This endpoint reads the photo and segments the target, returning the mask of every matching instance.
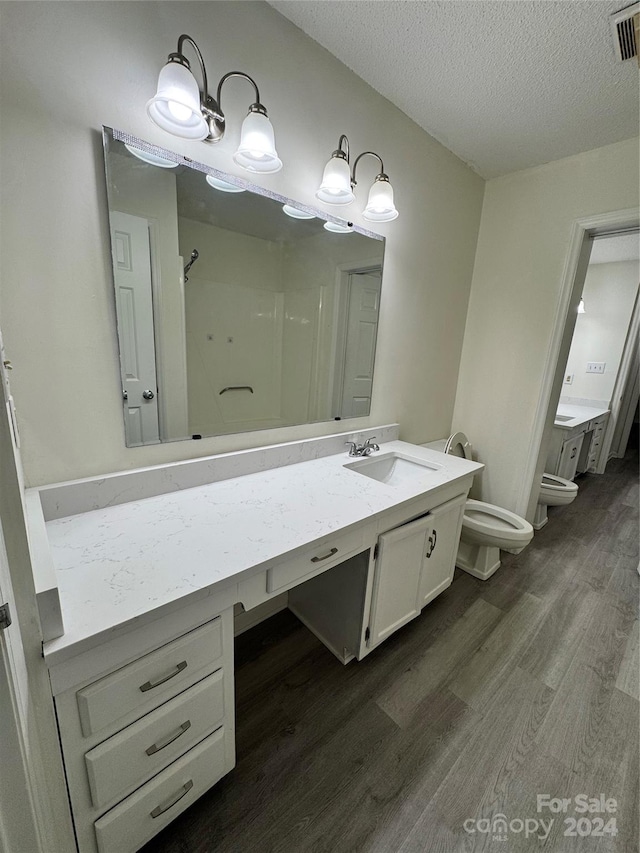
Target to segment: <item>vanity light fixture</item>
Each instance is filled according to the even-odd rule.
[[[321,184],[315,195],[321,201],[329,204],[344,205],[352,203],[355,198],[352,188],[349,160],[349,145],[347,135],[340,135],[338,147],[332,154],[331,158],[325,167]]]
[[[274,132],[265,108],[260,101],[259,90],[254,80],[247,73],[234,71],[225,74],[219,81],[215,100],[209,93],[206,70],[201,52],[193,39],[185,33],[178,38],[177,51],[169,54],[167,63],[160,72],[156,95],[147,102],[147,112],[152,121],[164,130],[180,138],[213,143],[220,141],[225,134],[225,117],[221,107],[221,90],[224,83],[232,77],[240,77],[250,82],[255,91],[255,102],[250,105],[248,114],[243,122],[239,147],[232,159],[239,165],[250,172],[267,174],[279,171],[283,167],[275,148]],[[195,51],[201,71],[202,85],[200,89],[182,49],[187,41]]]
[[[369,192],[368,200],[363,213],[363,218],[369,221],[382,222],[392,221],[398,217],[398,212],[394,204],[393,189],[385,172],[383,162],[379,155],[371,151],[364,152],[357,157],[351,172],[349,164],[349,140],[344,134],[339,137],[338,147],[325,167],[321,184],[315,195],[319,200],[332,205],[349,205],[355,198],[353,190],[357,184],[356,171],[359,161],[366,156],[374,156],[380,163],[380,170]]]
[[[295,219],[304,220],[315,219],[316,217],[312,214],[304,211],[289,204],[284,204],[282,209],[286,215]]]
[[[585,305],[584,303],[584,299],[581,297],[577,311],[578,314],[582,314],[586,313]]]

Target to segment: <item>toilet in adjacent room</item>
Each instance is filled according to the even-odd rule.
[[[529,522],[512,512],[497,506],[480,501],[468,499],[465,506],[460,542],[456,559],[456,566],[481,579],[488,579],[500,567],[500,549],[516,554],[523,550],[533,538],[534,530]],[[425,447],[472,460],[472,448],[465,434],[458,431],[448,438],[425,444]]]
[[[571,481],[555,475],[544,473],[542,477],[542,481],[533,526],[536,531],[540,529],[548,522],[547,511],[547,506],[561,506],[569,504],[576,498],[578,491],[578,486]]]

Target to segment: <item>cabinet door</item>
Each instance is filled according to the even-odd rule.
[[[420,589],[420,607],[422,608],[452,583],[466,499],[466,495],[461,495],[432,510],[427,517],[430,528],[427,534],[426,545],[422,567]]]
[[[372,648],[420,613],[419,590],[422,565],[426,551],[426,537],[430,527],[430,518],[426,516],[381,535],[378,540],[378,552],[376,561],[371,611],[370,630],[368,645]]]
[[[579,456],[584,438],[584,433],[580,433],[579,435],[566,440],[562,447],[557,471],[557,475],[568,480],[573,480],[576,475]]]

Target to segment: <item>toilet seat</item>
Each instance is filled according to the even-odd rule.
[[[510,511],[498,506],[475,500],[470,499],[466,502],[463,520],[463,536],[466,541],[476,544],[484,544],[489,541],[503,550],[511,550],[524,547],[531,539],[533,535],[532,525],[523,518]]]
[[[472,461],[472,449],[467,437],[463,432],[454,432],[446,441],[444,448],[445,453]]]
[[[476,577],[486,581],[500,567],[500,549],[515,554],[520,553],[529,543],[533,537],[534,529],[529,522],[509,510],[485,502],[468,499],[465,505],[461,528],[460,540],[456,557],[456,566]],[[425,444],[425,447],[473,461],[472,447],[466,435],[461,432],[455,432],[447,438]]]
[[[542,477],[541,491],[541,495],[547,495],[551,496],[556,495],[565,495],[575,497],[578,491],[578,484],[558,476],[544,473]]]
[[[537,507],[533,523],[534,529],[539,530],[548,522],[547,506],[565,506],[573,502],[578,493],[578,485],[570,480],[544,472],[542,477]]]

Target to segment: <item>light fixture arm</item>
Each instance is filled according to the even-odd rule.
[[[367,151],[360,154],[356,159],[354,163],[351,178],[352,187],[357,186],[356,175],[356,171],[358,163],[363,156],[374,156],[380,163],[380,173],[377,175],[375,180],[384,180],[388,181],[388,176],[385,174],[383,161],[379,155],[371,151]]]
[[[263,111],[266,115],[266,111],[261,102],[258,87],[255,81],[247,73],[236,71],[225,73],[218,83],[216,98],[218,107],[221,111],[221,90],[224,83],[229,79],[235,77],[239,77],[245,79],[251,83],[255,91],[255,103],[251,106],[252,111]],[[261,108],[261,110],[252,110],[256,106]]]
[[[332,157],[339,157],[346,160],[347,163],[349,163],[350,157],[349,145],[349,141],[347,135],[341,134],[339,138],[338,148],[333,152]],[[345,147],[345,150],[343,150],[343,142]]]
[[[169,55],[169,62],[176,62],[183,65],[190,71],[190,64],[184,54],[184,45],[187,41],[193,48],[196,54],[200,68],[202,79],[202,88],[200,92],[201,110],[208,127],[209,133],[204,141],[212,143],[218,142],[223,138],[225,131],[225,117],[221,107],[221,90],[224,83],[232,77],[240,77],[247,80],[253,87],[255,92],[255,102],[249,107],[249,111],[267,116],[266,110],[260,101],[260,96],[257,84],[249,75],[243,72],[233,71],[225,74],[219,81],[215,100],[209,93],[207,74],[202,54],[195,41],[188,34],[182,34],[178,40],[177,52]]]
[[[178,40],[177,52],[169,55],[168,60],[174,62],[178,62],[183,65],[190,71],[190,62],[185,58],[183,47],[185,41],[191,44],[196,54],[200,67],[203,87],[201,91],[201,100],[204,105],[208,96],[208,85],[206,69],[201,52],[196,43],[188,34],[182,34]]]

